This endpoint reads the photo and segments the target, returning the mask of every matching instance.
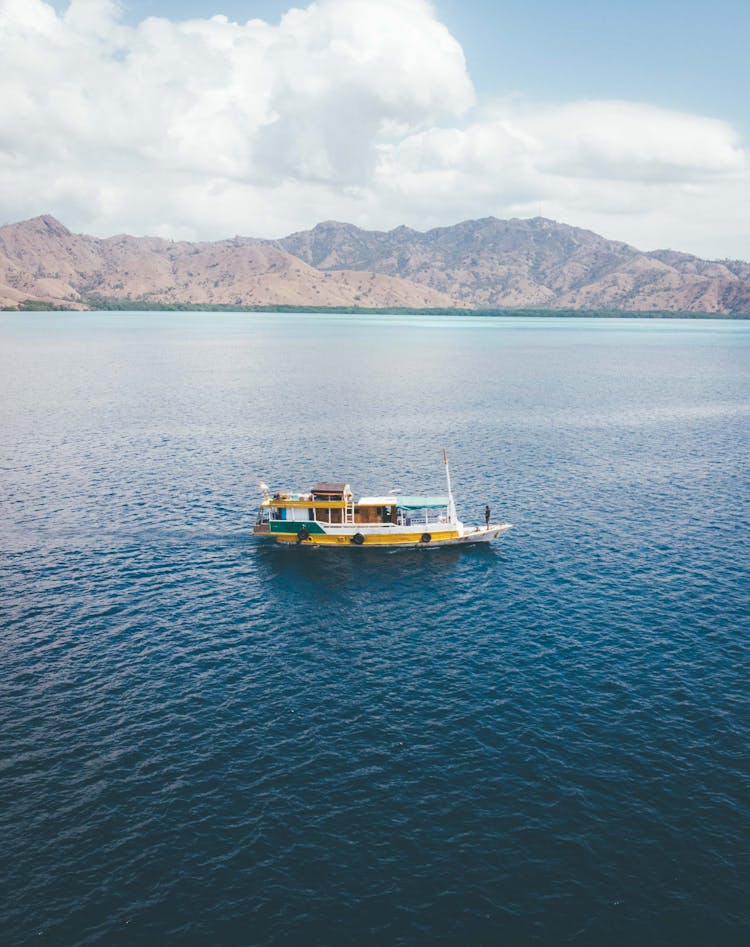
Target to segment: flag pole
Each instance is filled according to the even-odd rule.
[[[448,511],[451,522],[455,521],[457,517],[452,491],[449,464],[445,447],[443,447],[443,456],[445,467],[449,504]]]

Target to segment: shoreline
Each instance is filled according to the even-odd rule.
[[[85,307],[81,308],[42,303],[36,300],[28,300],[13,308],[0,308],[0,312],[183,312],[296,313],[332,315],[395,315],[473,317],[566,318],[627,319],[689,319],[712,320],[750,320],[750,313],[715,313],[699,311],[592,309],[496,308],[482,309],[450,308],[366,307],[327,307],[296,305],[248,305],[193,303],[163,303],[134,300],[90,299],[84,300]]]

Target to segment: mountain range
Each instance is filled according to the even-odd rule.
[[[706,261],[690,254],[667,250],[646,252],[582,229],[543,218],[502,220],[491,217],[420,232],[403,226],[387,232],[368,231],[346,223],[326,222],[276,241],[242,237],[213,242],[179,242],[153,237],[116,236],[103,239],[73,233],[53,217],[47,215],[0,227],[0,308],[57,306],[81,310],[105,304],[176,306],[186,304],[247,307],[342,307],[346,308],[618,310],[629,312],[695,312],[730,315],[750,314],[750,263],[739,261]]]

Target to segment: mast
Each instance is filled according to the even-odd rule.
[[[448,512],[450,521],[453,522],[457,519],[455,504],[453,497],[451,483],[450,472],[446,449],[443,447],[443,455],[446,473],[447,488],[449,501]]]

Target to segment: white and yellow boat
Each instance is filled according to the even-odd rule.
[[[484,526],[468,526],[458,519],[452,493],[447,456],[444,450],[447,490],[446,496],[414,496],[398,495],[364,496],[356,501],[349,483],[318,483],[305,493],[272,492],[264,482],[260,483],[263,498],[253,532],[257,536],[279,543],[309,546],[346,548],[429,547],[487,542],[501,537],[512,527],[509,523],[487,521]]]

